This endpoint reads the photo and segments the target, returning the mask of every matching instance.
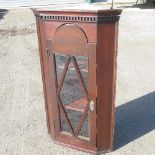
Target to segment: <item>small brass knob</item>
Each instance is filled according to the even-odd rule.
[[[91,100],[89,107],[89,108],[92,112],[94,110],[94,106],[95,104],[93,100]]]

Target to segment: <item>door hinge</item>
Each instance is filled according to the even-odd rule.
[[[49,48],[46,48],[46,56],[48,57],[48,61],[50,56],[50,52]]]
[[[55,120],[53,120],[53,126],[55,130]]]
[[[48,61],[51,53],[52,45],[51,47],[52,43],[52,40],[48,40],[50,39],[46,40],[46,55],[48,59]]]
[[[98,146],[98,129],[97,126],[98,128],[97,119],[97,113],[98,115],[97,110],[97,106],[96,109],[96,146]],[[98,98],[96,96],[96,106],[98,102]]]

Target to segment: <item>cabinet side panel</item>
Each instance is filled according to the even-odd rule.
[[[45,82],[45,79],[44,67],[43,60],[42,50],[41,39],[41,34],[40,23],[38,19],[36,19],[36,24],[37,30],[38,40],[39,50],[40,60],[41,72],[43,85],[44,97],[45,103],[46,117],[48,132],[49,134],[50,130],[50,126],[49,122],[48,109],[47,101],[46,90],[46,86],[44,80]]]
[[[40,50],[40,54],[42,70],[43,83],[44,89],[45,106],[46,110],[47,124],[48,129],[53,139],[54,137],[55,139],[55,135],[54,120],[54,112],[57,110],[55,110],[53,105],[56,101],[55,100],[53,104],[53,98],[52,98],[54,94],[52,93],[57,91],[55,90],[53,90],[51,86],[51,81],[49,71],[49,58],[47,57],[46,50],[46,42],[45,27],[45,23],[42,21],[38,21],[39,33],[38,37],[39,37]],[[56,89],[55,87],[54,85],[54,89]]]
[[[98,94],[97,103],[97,145],[98,151],[103,151],[110,150],[112,149],[113,137],[114,117],[114,111],[115,91],[116,70],[116,63],[117,43],[117,23],[112,23],[110,24],[104,24],[98,25],[98,37],[97,58],[97,90]]]

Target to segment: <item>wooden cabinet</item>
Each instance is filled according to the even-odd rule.
[[[121,10],[79,10],[74,9],[70,10],[57,10],[53,11],[41,10],[33,10],[36,18],[39,46],[42,75],[44,89],[45,105],[46,111],[48,132],[52,137],[55,142],[73,148],[92,153],[101,153],[110,151],[112,149],[114,128],[115,92],[116,68],[117,45],[118,23]]]

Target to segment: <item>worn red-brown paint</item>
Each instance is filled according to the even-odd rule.
[[[44,90],[46,113],[48,130],[54,141],[60,144],[83,151],[89,152],[94,154],[112,151],[114,126],[114,111],[115,91],[116,69],[117,44],[118,26],[119,16],[122,10],[100,10],[96,11],[90,10],[89,11],[79,10],[49,11],[33,10],[36,17],[38,38],[39,42],[40,59],[41,65]],[[67,105],[63,106],[59,98],[59,95],[67,69],[66,65],[66,72],[64,69],[64,74],[59,82],[56,75],[55,53],[64,54],[69,55],[68,62],[72,61],[74,67],[77,73],[85,97]],[[88,88],[86,89],[83,84],[83,80],[78,69],[74,56],[84,56],[88,57]],[[84,112],[75,130],[72,127],[64,110],[65,108],[68,109]],[[89,117],[89,139],[80,138],[78,135],[84,119],[87,112]],[[64,113],[67,122],[72,131],[71,133],[61,132],[60,117],[60,113]],[[92,100],[94,104],[94,110],[89,110],[89,104]]]

